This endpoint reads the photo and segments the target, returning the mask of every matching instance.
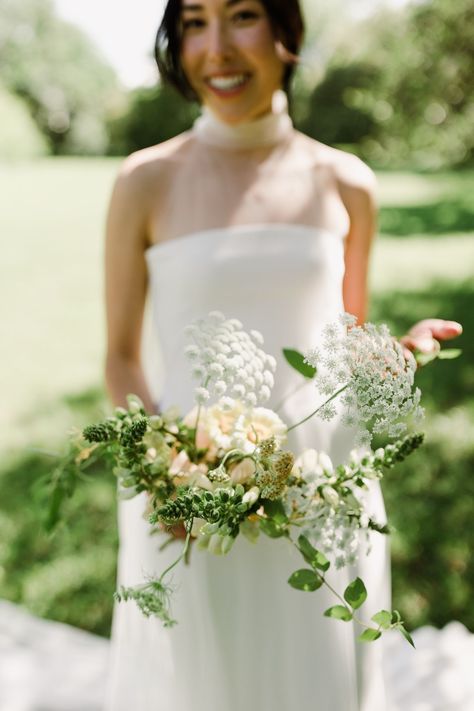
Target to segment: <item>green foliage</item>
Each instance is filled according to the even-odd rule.
[[[339,620],[346,621],[351,621],[353,618],[351,611],[346,607],[342,605],[337,605],[327,609],[324,613],[325,616]]]
[[[301,569],[294,572],[289,578],[288,583],[296,590],[307,592],[312,592],[318,590],[323,584],[323,579],[316,571],[309,569]]]
[[[313,379],[317,372],[315,367],[305,362],[305,358],[303,354],[296,350],[292,349],[283,349],[283,353],[285,358],[289,365],[306,378],[309,379]]]
[[[349,584],[344,592],[344,598],[349,605],[354,609],[358,609],[364,603],[367,598],[367,591],[363,582],[360,578],[356,578],[354,581]]]
[[[161,84],[151,88],[140,88],[130,93],[128,109],[124,113],[113,120],[109,123],[110,139],[110,153],[116,155],[123,155],[165,141],[190,128],[199,114],[198,105],[191,104],[183,98],[172,88]]]
[[[382,484],[389,519],[393,525],[392,548],[394,602],[411,629],[428,623],[439,627],[456,618],[474,630],[474,616],[471,604],[471,592],[474,585],[474,570],[470,562],[474,545],[474,530],[472,524],[474,493],[474,442],[472,436],[474,425],[474,410],[471,395],[474,385],[474,344],[471,335],[474,329],[474,289],[472,282],[455,284],[437,283],[425,291],[380,293],[373,301],[371,319],[385,318],[394,333],[402,333],[415,321],[428,315],[461,321],[465,334],[455,341],[464,352],[457,362],[437,361],[420,370],[417,376],[427,410],[425,445],[415,461],[407,460],[392,474],[386,476]]]
[[[105,125],[106,117],[118,109],[123,100],[114,71],[107,64],[81,30],[57,17],[51,0],[0,0],[0,14],[2,18],[0,33],[0,63],[2,67],[2,80],[10,90],[25,100],[36,123],[48,141],[54,153],[102,154],[107,150],[108,140]]]
[[[300,535],[298,539],[298,547],[305,560],[315,569],[325,571],[329,570],[330,564],[326,557],[319,551],[312,546],[309,541],[304,535]]]
[[[382,633],[378,630],[371,628],[367,628],[359,635],[358,640],[365,642],[371,642],[375,641],[380,638]]]
[[[471,164],[474,158],[474,141],[472,129],[472,112],[474,61],[474,10],[471,0],[431,0],[430,2],[410,3],[402,10],[383,7],[346,33],[346,41],[334,47],[323,77],[308,95],[297,97],[299,126],[310,135],[330,145],[344,144],[374,164],[392,168],[404,165],[433,169],[446,165]],[[297,85],[301,93],[306,94],[306,86]]]

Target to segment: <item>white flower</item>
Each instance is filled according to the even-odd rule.
[[[251,410],[243,412],[237,419],[235,423],[233,439],[233,446],[240,448],[246,453],[252,454],[258,444],[264,440],[274,436],[277,444],[278,449],[286,438],[287,432],[287,427],[275,412],[269,409],[261,407],[258,407]]]
[[[296,460],[293,469],[294,474],[300,477],[309,483],[326,481],[327,475],[332,475],[334,469],[333,464],[330,458],[326,453],[317,451],[313,449],[306,449]]]
[[[195,399],[198,404],[203,404],[207,402],[210,398],[210,394],[208,390],[204,387],[200,387],[195,389]]]
[[[401,420],[418,414],[419,393],[414,388],[414,378],[416,363],[405,361],[402,345],[392,338],[386,325],[377,326],[370,323],[355,327],[355,317],[345,313],[336,323],[328,324],[323,330],[322,349],[307,351],[305,361],[317,368],[316,386],[322,395],[329,396],[342,389],[341,401],[344,406],[343,421],[345,425],[358,427],[357,444],[368,445],[372,439],[366,428],[370,425],[374,433],[387,433],[390,438],[397,438],[406,428],[406,423]],[[319,410],[319,417],[328,420],[335,416],[336,410],[333,404],[326,404]]]
[[[276,368],[276,360],[260,348],[263,344],[263,338],[259,331],[244,332],[241,321],[234,319],[226,320],[221,312],[211,312],[206,319],[201,319],[185,329],[186,334],[195,341],[185,349],[185,356],[195,364],[192,372],[193,376],[199,383],[200,387],[196,389],[196,402],[202,404],[214,395],[220,398],[229,391],[251,407],[268,400],[273,383],[272,371]],[[227,407],[232,407],[228,400],[222,403]],[[262,383],[267,387],[262,390]],[[204,390],[208,393],[206,397]]]

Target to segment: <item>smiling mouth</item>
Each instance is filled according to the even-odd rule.
[[[237,73],[232,75],[224,75],[209,77],[206,82],[210,88],[220,93],[231,93],[243,87],[250,79],[250,75],[243,73]]]

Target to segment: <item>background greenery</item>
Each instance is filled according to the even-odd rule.
[[[66,523],[50,538],[40,526],[46,509],[38,484],[54,463],[50,453],[63,450],[68,429],[102,416],[108,410],[101,382],[104,339],[101,266],[104,213],[119,160],[102,155],[118,156],[163,140],[191,126],[198,110],[162,86],[126,91],[86,35],[55,15],[53,0],[0,0],[0,174],[2,254],[0,273],[3,312],[1,385],[3,405],[0,415],[0,596],[26,605],[35,613],[108,635],[110,627],[117,543],[114,484],[98,470],[68,505]],[[402,11],[381,10],[362,21],[350,20],[343,0],[306,4],[308,33],[292,101],[296,125],[317,139],[353,150],[380,170],[380,233],[372,264],[372,320],[384,320],[399,334],[416,320],[430,315],[457,319],[465,325],[462,360],[436,363],[418,375],[428,413],[426,447],[384,482],[384,491],[390,518],[397,529],[393,536],[394,601],[411,627],[459,619],[474,631],[474,611],[469,599],[473,584],[474,445],[473,282],[473,73],[474,5],[468,0],[431,0],[411,3]]]
[[[3,356],[8,367],[2,369],[2,391],[0,465],[0,596],[24,604],[39,615],[65,621],[104,635],[109,634],[116,559],[115,485],[99,472],[80,489],[75,499],[68,504],[65,524],[50,538],[40,526],[46,509],[36,483],[53,467],[48,452],[60,452],[66,443],[66,431],[103,415],[107,408],[102,387],[103,329],[101,259],[104,212],[118,163],[116,159],[53,158],[0,167],[0,191],[5,200],[0,218],[0,232],[6,236],[0,267],[3,309]],[[458,345],[465,350],[460,361],[436,363],[418,375],[428,413],[425,427],[429,439],[424,448],[383,483],[390,520],[397,529],[393,537],[394,602],[412,628],[429,622],[439,626],[457,618],[474,630],[474,612],[471,601],[474,573],[471,556],[473,548],[474,454],[474,362],[473,358],[474,286],[472,275],[474,257],[472,189],[474,173],[466,171],[429,175],[412,172],[380,172],[381,232],[372,262],[372,319],[385,320],[399,335],[418,318],[436,316],[461,320],[466,330]]]
[[[342,0],[319,4],[309,0],[304,4],[308,30],[293,98],[294,114],[298,127],[323,142],[348,147],[378,167],[412,167],[430,169],[473,164],[474,156],[474,110],[472,77],[474,73],[474,7],[471,0],[415,0],[397,11],[384,4],[364,20],[353,20]],[[16,150],[23,156],[29,143],[31,155],[38,153],[38,130],[44,139],[44,147],[53,154],[94,155],[121,155],[162,140],[190,126],[196,115],[196,109],[162,86],[125,92],[98,51],[80,30],[56,16],[52,0],[0,0],[0,49],[2,122],[0,126],[0,157],[11,157]],[[15,96],[29,113],[33,125],[25,128],[26,143],[8,140],[20,106],[2,98],[5,91]]]

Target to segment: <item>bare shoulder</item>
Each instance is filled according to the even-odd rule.
[[[377,187],[377,183],[375,175],[372,169],[359,158],[353,154],[326,145],[316,140],[300,134],[300,139],[303,143],[305,149],[319,167],[324,167],[332,176],[341,191],[346,196],[355,198],[364,196],[373,200]]]
[[[145,197],[151,190],[154,194],[160,183],[166,183],[171,171],[180,161],[192,139],[189,132],[185,132],[165,142],[135,152],[129,155],[122,163],[117,176],[117,183],[122,185],[123,189],[133,194],[139,194]]]

